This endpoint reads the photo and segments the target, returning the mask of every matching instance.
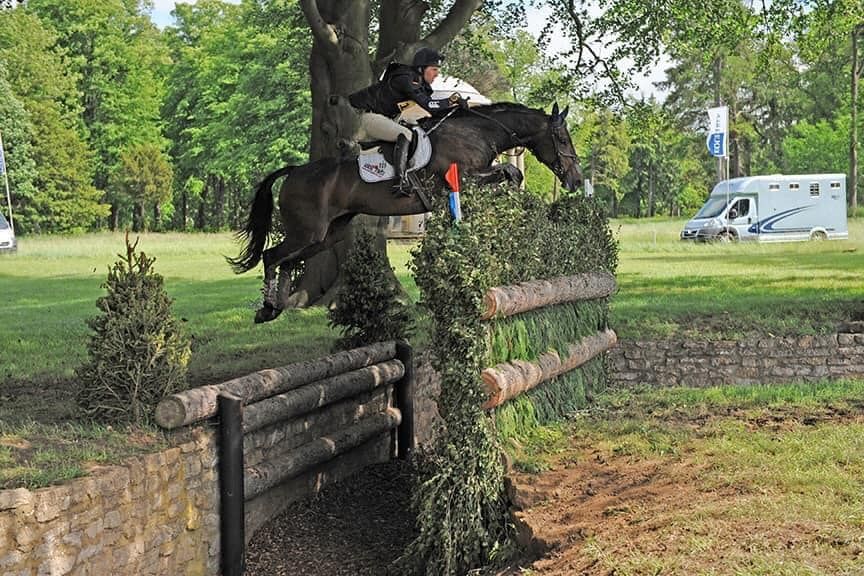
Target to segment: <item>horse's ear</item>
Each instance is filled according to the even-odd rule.
[[[552,110],[551,115],[553,118],[558,116],[559,114],[559,107],[557,102],[554,102]]]
[[[569,112],[569,105],[561,112],[560,116],[562,121],[565,120]]]

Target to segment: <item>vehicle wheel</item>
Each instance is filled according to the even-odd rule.
[[[717,235],[717,241],[721,243],[729,243],[737,241],[737,236],[732,233],[727,231],[723,231]]]
[[[813,231],[810,236],[810,240],[813,241],[822,241],[827,240],[827,234],[823,231]]]

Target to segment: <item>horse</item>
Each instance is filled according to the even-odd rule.
[[[237,235],[245,245],[239,256],[227,259],[237,274],[253,269],[263,258],[264,274],[263,304],[254,317],[256,323],[274,320],[281,312],[282,308],[279,298],[290,275],[291,266],[307,259],[344,238],[352,218],[360,213],[376,216],[408,215],[426,212],[427,208],[420,194],[394,195],[394,182],[365,183],[359,175],[357,160],[356,156],[347,158],[327,157],[299,166],[286,166],[267,175],[257,188],[246,225]],[[425,119],[420,125],[428,132],[433,148],[433,154],[421,177],[432,178],[436,189],[444,190],[444,176],[452,163],[457,163],[461,174],[468,177],[488,171],[501,152],[518,147],[528,148],[537,159],[550,168],[566,189],[574,191],[582,184],[582,175],[566,124],[569,107],[560,112],[556,102],[550,114],[516,103],[496,103],[463,109],[454,109],[444,118]],[[281,242],[265,250],[271,229],[273,205],[272,184],[284,176],[279,196],[280,215],[285,236]]]

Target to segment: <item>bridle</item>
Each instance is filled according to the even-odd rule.
[[[562,181],[565,179],[566,173],[563,164],[562,158],[571,158],[574,162],[578,162],[578,156],[574,153],[565,152],[561,149],[566,144],[559,135],[558,131],[563,125],[563,120],[560,125],[549,121],[549,130],[553,143],[556,156],[553,164],[552,169]]]

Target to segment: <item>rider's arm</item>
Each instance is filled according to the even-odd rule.
[[[392,87],[399,93],[404,95],[406,99],[413,100],[424,109],[434,115],[450,108],[454,105],[449,99],[432,99],[430,95],[424,90],[422,84],[418,82],[413,82],[409,76],[403,75],[393,79]]]

